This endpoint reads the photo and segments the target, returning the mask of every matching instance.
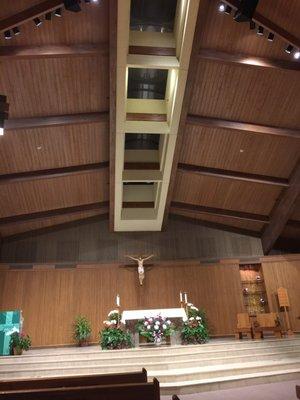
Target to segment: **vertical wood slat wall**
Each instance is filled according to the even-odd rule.
[[[98,342],[98,333],[108,312],[114,308],[115,297],[118,292],[121,297],[121,305],[123,309],[139,309],[173,307],[179,306],[179,290],[187,291],[191,302],[206,310],[213,335],[233,335],[236,325],[236,314],[244,310],[238,260],[220,262],[219,264],[200,264],[194,261],[164,262],[155,264],[151,270],[147,271],[144,286],[139,286],[136,269],[119,264],[78,264],[76,268],[58,268],[48,265],[34,265],[32,269],[12,269],[4,265],[0,266],[0,310],[22,309],[25,319],[24,330],[32,336],[33,346],[64,345],[73,343],[72,334],[72,323],[77,314],[84,314],[90,319],[93,329],[92,342]],[[275,294],[279,286],[287,287],[290,296],[291,308],[291,321],[293,329],[299,332],[300,300],[299,296],[300,282],[300,256],[298,260],[284,261],[269,260],[262,263],[270,307],[270,311],[278,312]]]

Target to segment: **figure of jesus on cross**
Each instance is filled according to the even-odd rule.
[[[128,255],[125,257],[127,257],[137,262],[138,264],[138,272],[140,285],[141,285],[142,287],[145,276],[145,274],[144,261],[145,261],[153,257],[155,255],[143,256],[138,256],[136,257]]]

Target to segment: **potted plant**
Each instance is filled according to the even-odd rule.
[[[146,338],[147,343],[153,343],[159,345],[163,343],[163,341],[168,341],[171,335],[174,331],[171,321],[159,315],[158,316],[149,318],[145,317],[144,320],[141,320],[137,323],[136,328],[142,338]]]
[[[182,344],[202,344],[207,342],[209,338],[209,334],[208,332],[206,315],[204,310],[200,310],[192,304],[190,302],[187,306],[187,313],[188,319],[184,322],[181,333]]]
[[[78,316],[75,321],[74,326],[74,338],[77,342],[80,347],[88,345],[88,341],[90,337],[92,329],[90,323],[85,316]]]
[[[28,351],[31,345],[31,340],[29,336],[23,333],[15,332],[11,334],[10,342],[11,350],[13,355],[22,355],[23,351],[23,350]]]
[[[103,321],[104,325],[104,329],[100,333],[100,345],[103,350],[107,350],[124,349],[133,347],[131,336],[129,332],[125,330],[124,326],[121,323],[121,316],[118,310],[112,310],[108,315],[108,319],[105,321]]]

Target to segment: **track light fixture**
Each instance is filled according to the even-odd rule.
[[[42,20],[41,22],[40,18],[36,17],[37,18],[33,18],[35,19],[33,20],[36,26],[36,27],[40,27],[42,24]]]
[[[225,8],[225,12],[224,10],[225,14],[230,15],[232,11],[232,6],[231,8],[228,4]]]
[[[258,26],[257,32],[257,36],[258,35],[262,36],[264,33],[264,28],[262,26]]]
[[[225,12],[226,7],[224,3],[221,2],[218,7],[218,10],[223,13],[224,12]]]
[[[292,45],[289,44],[285,49],[285,51],[287,54],[291,54],[293,50],[294,49]]]
[[[7,102],[7,97],[3,95],[0,95],[0,134],[1,136],[4,135],[4,120],[8,118],[9,105]]]
[[[57,17],[62,17],[62,12],[61,8],[59,8],[55,10],[54,15]]]
[[[275,35],[274,34],[273,32],[269,32],[268,38],[268,42],[269,41],[273,42],[274,40]]]
[[[66,10],[74,12],[80,12],[81,10],[80,4],[80,0],[64,0],[64,5]]]
[[[298,50],[294,53],[293,57],[298,60],[299,58],[300,60],[300,51]]]
[[[4,36],[6,40],[10,40],[12,37],[11,32],[12,31],[8,30],[4,32]]]
[[[238,8],[235,14],[234,18],[236,22],[250,22],[252,19],[259,1],[260,0],[241,0]]]
[[[49,12],[45,15],[45,19],[48,21],[51,21],[52,19],[52,14],[53,13]]]
[[[256,25],[254,21],[252,20],[251,20],[249,25],[250,29],[250,30],[254,30],[256,27]]]

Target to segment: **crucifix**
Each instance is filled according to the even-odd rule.
[[[145,276],[145,272],[144,261],[145,261],[153,257],[155,255],[144,256],[140,255],[135,257],[130,255],[125,256],[128,258],[129,258],[138,263],[138,267],[137,269],[139,277],[139,281],[141,286],[143,285],[143,283]]]

